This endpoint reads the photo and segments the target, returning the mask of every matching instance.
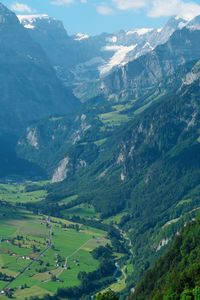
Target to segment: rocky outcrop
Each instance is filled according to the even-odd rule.
[[[67,178],[68,170],[69,161],[69,157],[65,157],[64,159],[59,162],[59,164],[57,168],[54,172],[52,179],[52,183],[62,182],[63,181]]]

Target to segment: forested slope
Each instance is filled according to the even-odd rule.
[[[190,223],[183,230],[175,239],[166,254],[156,262],[155,267],[147,273],[142,281],[136,289],[135,293],[128,299],[133,300],[196,300],[200,299],[200,219],[197,220]]]

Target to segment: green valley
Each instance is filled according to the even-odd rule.
[[[6,180],[0,184],[0,292],[0,299],[4,300],[12,297],[18,300],[42,297],[46,295],[65,294],[70,290],[70,295],[74,293],[81,293],[89,279],[91,290],[87,287],[87,291],[94,295],[97,291],[111,289],[121,292],[125,287],[125,280],[130,273],[127,268],[127,253],[123,245],[126,241],[118,229],[112,226],[110,221],[105,225],[93,206],[87,203],[78,204],[78,195],[73,195],[65,198],[58,202],[52,207],[52,203],[45,203],[50,181],[20,181]],[[42,212],[46,206],[46,213]]]
[[[4,202],[0,203],[1,210],[0,231],[0,284],[1,292],[0,299],[7,299],[11,294],[16,299],[22,300],[34,296],[43,296],[46,294],[54,294],[59,288],[79,286],[80,282],[77,275],[81,272],[92,272],[99,268],[99,261],[92,256],[91,252],[95,249],[101,246],[105,246],[110,243],[105,231],[77,223],[58,218],[50,217],[43,215],[34,215],[26,210],[18,208],[12,204],[21,201],[22,205],[25,201],[23,193],[23,188],[17,190],[14,184],[5,184],[1,187],[8,194],[4,195]],[[32,200],[33,195],[26,195],[27,202]],[[14,194],[17,198],[14,202]],[[8,202],[5,201],[8,196]]]
[[[24,3],[6,0],[9,8],[0,2],[0,228],[0,300],[200,300],[200,91],[200,15],[200,5],[197,0],[144,1],[124,0],[93,1],[85,0],[62,0],[40,1],[29,0]],[[98,20],[98,31],[112,23],[113,28],[120,25],[119,19],[127,14],[125,29],[93,35]],[[145,19],[152,28],[128,28],[129,24],[142,26]],[[164,26],[164,17],[175,13],[179,14],[170,18]],[[79,22],[85,17],[89,19],[81,27]],[[89,33],[81,33],[87,23]],[[54,18],[60,16],[63,22]],[[115,22],[108,22],[112,19],[117,18]],[[91,15],[87,14],[88,7]]]

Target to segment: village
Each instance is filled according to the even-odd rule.
[[[7,236],[1,236],[0,241],[0,297],[10,298],[19,294],[22,300],[24,295],[31,294],[31,291],[36,289],[40,295],[42,287],[48,292],[49,286],[55,290],[60,287],[79,284],[78,276],[79,272],[87,270],[91,271],[98,267],[98,262],[93,259],[90,253],[94,248],[100,245],[105,245],[108,241],[104,233],[99,230],[84,227],[82,225],[46,216],[34,216],[31,220],[24,222],[22,227],[21,221],[17,221],[17,231],[13,234]],[[9,233],[9,227],[13,225],[7,227]]]

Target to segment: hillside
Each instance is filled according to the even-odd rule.
[[[200,33],[198,29],[193,28],[193,29],[184,27],[183,29],[175,31],[166,43],[157,47],[149,53],[140,57],[136,60],[131,61],[124,66],[118,69],[104,79],[103,86],[104,91],[109,97],[116,98],[122,101],[127,98],[137,100],[139,101],[141,97],[145,98],[149,95],[154,93],[157,91],[158,93],[162,92],[162,85],[160,88],[160,83],[163,79],[168,77],[177,71],[178,67],[188,62],[199,58],[200,55],[198,42]]]
[[[1,133],[5,132],[19,135],[19,132],[32,121],[54,114],[61,114],[70,112],[78,106],[79,102],[63,85],[58,79],[44,52],[38,44],[32,40],[28,32],[20,23],[16,15],[0,3],[0,5],[0,81],[1,96],[0,103],[0,127]]]
[[[47,15],[17,15],[0,3],[0,240],[0,299],[5,300],[12,296],[18,300],[58,299],[87,300],[109,297],[124,300],[129,294],[130,300],[199,300],[199,280],[200,184],[200,17],[187,21],[175,15],[161,28],[136,28],[91,36],[80,33],[70,36],[61,21]],[[72,4],[66,8],[69,12],[77,7],[86,8],[90,1],[66,1]],[[61,1],[47,1],[46,5],[54,5],[55,11],[62,10]],[[113,8],[118,1],[112,1]],[[24,4],[16,3],[18,8]]]
[[[165,96],[114,133],[103,145],[99,156],[92,164],[81,171],[76,179],[66,181],[61,184],[50,187],[48,198],[49,202],[61,199],[72,194],[78,194],[78,203],[89,202],[104,218],[125,212],[119,224],[130,236],[134,253],[134,280],[138,280],[161,252],[164,246],[166,246],[176,230],[181,227],[184,222],[192,217],[199,206],[199,168],[200,164],[199,123],[199,63],[194,68],[194,72],[187,75],[188,80],[176,94]]]
[[[31,36],[42,48],[49,59],[58,76],[66,85],[71,87],[77,97],[84,101],[88,100],[101,93],[101,80],[109,74],[120,67],[125,65],[130,61],[134,60],[145,54],[150,52],[159,45],[165,43],[175,31],[185,26],[188,22],[183,19],[175,17],[171,17],[167,23],[161,29],[153,28],[144,28],[129,30],[128,31],[122,30],[111,33],[104,33],[94,36],[79,33],[73,36],[69,36],[61,21],[55,19],[46,15],[32,15],[28,16],[19,15],[18,17],[21,23],[29,32]]]
[[[164,256],[156,262],[154,268],[147,273],[142,281],[136,289],[133,295],[128,298],[131,300],[171,300],[169,299],[178,300],[191,299],[198,300],[200,296],[200,288],[199,286],[200,282],[199,265],[200,243],[200,223],[199,218],[197,220],[190,223],[179,233],[170,246],[169,249]]]
[[[34,163],[40,167],[52,178],[62,163],[67,157],[68,163],[64,165],[63,171],[66,176],[60,176],[59,182],[67,178],[67,180],[78,174],[84,169],[96,161],[99,155],[103,150],[105,142],[112,138],[115,142],[115,136],[120,132],[124,131],[125,125],[129,121],[139,117],[140,114],[154,103],[161,102],[165,94],[168,98],[169,90],[171,94],[176,93],[181,87],[184,80],[190,82],[195,74],[195,70],[196,60],[192,60],[181,66],[172,75],[160,80],[159,86],[159,90],[151,93],[146,97],[140,97],[138,101],[131,100],[127,100],[120,103],[116,101],[111,101],[102,94],[84,103],[79,111],[69,116],[69,115],[46,118],[34,123],[30,124],[26,131],[26,134],[21,137],[18,143],[17,151],[21,158],[25,158],[30,162]]]
[[[37,175],[44,175],[45,172],[33,164],[29,164],[24,158],[20,159],[17,155],[16,150],[18,139],[25,131],[27,126],[34,121],[56,114],[68,114],[75,110],[80,106],[79,101],[60,81],[43,50],[30,36],[28,30],[21,25],[16,15],[2,4],[0,4],[0,87],[1,91],[0,104],[0,138],[1,152],[0,165],[1,169],[0,176],[3,177],[11,175],[30,176]],[[34,142],[34,134],[28,137]]]

